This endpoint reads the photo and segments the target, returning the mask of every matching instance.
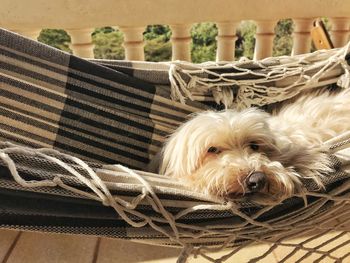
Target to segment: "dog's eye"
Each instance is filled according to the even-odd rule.
[[[259,149],[259,145],[255,142],[250,142],[249,147],[254,151],[258,151]]]
[[[211,147],[206,151],[209,153],[220,154],[221,152],[221,150],[216,147]]]

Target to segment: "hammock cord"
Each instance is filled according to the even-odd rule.
[[[259,69],[249,69],[248,62],[244,59],[238,62],[225,64],[212,62],[208,62],[195,65],[187,62],[177,61],[170,63],[169,76],[171,87],[171,93],[172,99],[185,103],[186,99],[193,100],[194,96],[198,90],[205,90],[211,92],[214,98],[215,102],[224,104],[226,108],[234,108],[241,109],[253,106],[261,106],[278,102],[294,97],[303,91],[333,83],[337,83],[341,88],[349,88],[350,84],[350,67],[346,60],[350,47],[350,41],[347,45],[340,49],[328,50],[320,50],[313,53],[295,56],[293,57],[267,58],[263,60],[253,62],[255,67],[259,67]],[[342,74],[340,77],[333,72],[341,70]],[[236,96],[233,96],[233,91],[238,89]],[[285,81],[288,77],[290,81]]]
[[[327,193],[308,192],[308,195],[321,198],[319,201],[308,207],[303,215],[280,222],[261,222],[257,219],[263,214],[272,209],[273,205],[266,206],[252,216],[248,216],[240,211],[240,206],[232,201],[221,204],[198,205],[184,210],[174,215],[167,211],[151,185],[141,176],[136,172],[126,167],[119,165],[109,165],[100,170],[107,169],[113,172],[122,172],[138,180],[143,187],[140,195],[130,203],[117,196],[112,195],[106,184],[99,176],[99,170],[94,171],[88,164],[78,158],[50,149],[32,149],[6,142],[4,147],[0,149],[0,159],[5,163],[14,179],[20,186],[28,188],[59,187],[90,199],[101,201],[104,205],[112,207],[120,217],[133,227],[141,227],[148,225],[171,240],[179,244],[183,249],[177,262],[184,263],[191,254],[195,256],[200,255],[212,262],[222,262],[246,246],[254,242],[271,244],[275,243],[262,238],[261,234],[275,231],[276,235],[283,234],[287,235],[301,230],[308,231],[312,229],[327,230],[327,224],[329,214],[344,210],[344,206],[350,201],[350,193],[343,194],[350,186],[350,182],[346,182],[342,186]],[[68,185],[57,175],[51,179],[26,181],[18,172],[15,162],[10,156],[15,154],[22,154],[45,159],[64,169],[72,176],[92,190],[92,194]],[[238,231],[222,230],[215,228],[187,225],[177,221],[186,215],[198,210],[209,210],[224,211],[231,210],[233,214],[242,218],[242,223],[235,225],[235,229],[244,229],[249,226],[255,226],[246,233]],[[204,245],[196,247],[184,240],[189,237],[196,239],[212,235],[223,235],[227,235],[226,241],[219,247],[210,248]],[[318,216],[319,224],[304,224],[295,229],[291,226],[303,221],[319,210],[331,200],[338,204],[329,209],[328,213]],[[208,252],[220,251],[230,246],[234,240],[246,239],[248,241],[221,258],[215,260],[207,255]],[[161,214],[162,218],[148,216],[136,210],[137,206],[144,200],[148,201],[156,212]],[[331,143],[343,149],[345,145],[349,147],[350,143],[350,132],[332,140]],[[83,175],[70,165],[62,161],[64,159],[76,164],[90,176],[88,177]],[[171,228],[162,227],[157,223],[167,223]],[[256,257],[250,261],[256,263],[260,257]],[[135,216],[141,220],[133,220],[130,216]],[[312,252],[319,252],[315,248]]]
[[[322,248],[309,249],[302,245],[290,245],[284,238],[315,230],[324,231],[342,229],[342,222],[335,226],[329,227],[326,223],[334,219],[333,212],[340,216],[349,214],[345,208],[350,201],[350,181],[346,182],[341,186],[326,193],[309,191],[301,196],[304,200],[305,206],[297,216],[291,216],[279,221],[273,218],[265,221],[260,220],[261,216],[272,210],[274,206],[269,204],[251,215],[243,213],[240,201],[217,202],[194,205],[173,213],[167,210],[157,192],[150,182],[138,172],[121,165],[107,165],[94,171],[84,160],[50,149],[33,149],[5,142],[0,149],[0,159],[8,168],[12,177],[23,188],[51,188],[58,187],[84,198],[99,201],[104,205],[112,207],[120,218],[133,227],[138,228],[148,226],[184,249],[178,259],[178,263],[183,263],[192,255],[200,255],[212,262],[221,262],[240,251],[244,247],[256,242],[271,245],[270,249],[265,254],[277,246],[289,246],[324,255]],[[346,60],[350,44],[343,48],[329,51],[319,51],[301,56],[281,58],[277,62],[274,57],[254,63],[255,71],[247,65],[248,61],[242,60],[238,63],[225,64],[211,63],[196,65],[183,62],[172,62],[169,67],[169,76],[172,98],[185,103],[187,99],[194,100],[199,90],[211,92],[216,102],[224,104],[226,108],[245,108],[253,105],[261,106],[294,97],[301,91],[334,83],[344,88],[350,88],[350,68]],[[63,169],[70,178],[90,190],[84,191],[66,182],[64,175],[56,174],[51,178],[39,180],[26,180],[19,171],[14,157],[16,153],[44,160]],[[219,211],[228,211],[239,219],[233,230],[231,225],[213,226],[193,225],[184,223],[180,220],[195,212],[208,210]],[[130,202],[119,195],[113,195],[106,181],[102,179],[101,174],[107,174],[117,177],[121,174],[136,182],[141,190]],[[350,144],[350,131],[324,144],[333,153],[348,148]],[[212,247],[206,244],[195,246],[191,244],[208,237],[220,238],[220,246]],[[226,248],[231,248],[231,252],[216,260],[206,255],[210,252],[219,251]],[[137,209],[141,203],[150,205],[158,216],[150,216]],[[310,205],[306,201],[306,194],[319,199]],[[330,201],[335,203],[326,211],[322,210]],[[308,222],[304,221],[317,213],[317,218]],[[251,259],[251,262],[257,262],[263,255]],[[232,249],[232,244],[237,242],[237,247]],[[69,164],[62,160],[70,160]],[[350,166],[344,162],[344,167]]]

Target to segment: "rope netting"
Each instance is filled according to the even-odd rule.
[[[194,100],[205,91],[211,92],[214,98],[217,103],[222,103],[228,108],[236,108],[240,109],[255,106],[262,106],[285,100],[293,97],[304,91],[317,87],[321,87],[336,83],[339,87],[348,88],[350,84],[350,76],[349,65],[347,61],[347,54],[349,53],[350,43],[343,48],[330,50],[319,50],[312,53],[295,56],[288,56],[276,58],[272,57],[257,61],[252,61],[244,58],[237,62],[233,63],[222,63],[209,62],[195,65],[195,64],[183,62],[171,62],[169,74],[172,87],[172,98],[185,102],[186,98]]]
[[[348,252],[341,257],[332,255],[334,251],[348,247],[350,240],[348,236],[335,246],[329,246],[334,242],[347,235],[349,230],[350,212],[349,206],[350,196],[350,181],[346,180],[347,176],[346,169],[350,159],[348,150],[350,133],[334,139],[326,144],[337,157],[336,166],[342,165],[334,174],[329,176],[328,186],[333,185],[328,191],[324,192],[307,191],[307,203],[303,202],[299,208],[285,213],[280,211],[279,216],[273,216],[272,210],[283,208],[283,204],[275,206],[270,205],[260,206],[249,205],[247,210],[241,209],[248,206],[241,200],[226,201],[220,200],[212,200],[208,202],[198,200],[183,206],[176,213],[168,211],[166,205],[158,195],[164,193],[164,188],[171,188],[172,179],[133,170],[120,165],[110,165],[98,168],[92,168],[85,162],[78,158],[49,149],[34,149],[7,143],[1,144],[0,160],[8,168],[13,179],[20,187],[34,189],[40,192],[48,188],[61,188],[79,197],[99,201],[105,206],[111,206],[118,216],[135,228],[151,227],[153,231],[161,234],[163,243],[156,239],[146,241],[154,244],[178,246],[183,247],[183,251],[179,257],[178,262],[185,262],[189,255],[201,256],[213,262],[222,262],[240,253],[250,246],[256,244],[263,244],[268,248],[260,254],[252,253],[249,262],[257,262],[284,247],[292,250],[281,259],[282,263],[299,252],[300,258],[294,262],[299,262],[309,257],[317,257],[316,262],[326,259],[339,262],[349,256]],[[64,172],[57,173],[49,179],[26,180],[16,168],[24,157],[40,158],[42,165],[55,165]],[[234,219],[223,219],[211,223],[199,222],[184,222],[183,219],[194,213],[208,210],[217,213],[223,211],[227,211],[234,215]],[[127,182],[132,185],[138,194],[131,199],[111,192],[119,184],[123,185]],[[157,215],[152,215],[137,210],[140,205],[149,205]],[[207,254],[225,249],[230,249],[227,254],[215,259]],[[84,185],[90,191],[84,191],[77,185]],[[335,231],[336,235],[329,235],[328,240],[323,237]],[[317,241],[322,237],[322,241]]]

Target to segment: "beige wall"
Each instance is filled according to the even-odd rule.
[[[238,21],[250,19],[257,20],[272,20],[284,18],[300,18],[325,16],[330,17],[350,17],[350,1],[342,0],[190,0],[91,0],[58,0],[54,1],[40,0],[25,1],[21,0],[0,0],[0,26],[6,28],[20,29],[41,28],[61,28],[70,29],[117,25],[122,26],[142,26],[152,24],[182,24],[207,21],[217,22]]]

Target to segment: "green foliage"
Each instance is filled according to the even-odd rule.
[[[191,53],[191,58],[194,63],[199,63],[207,61],[215,61],[217,45],[216,41],[216,37],[218,33],[217,26],[213,23],[200,23],[196,24],[192,27],[191,34],[192,38]]]
[[[200,63],[208,61],[215,61],[216,57],[216,45],[202,46],[198,46],[192,45],[191,54],[192,62],[196,63]]]
[[[145,45],[145,61],[152,61],[156,62],[163,61],[170,61],[171,59],[172,49],[170,41],[171,31],[169,26],[157,25],[153,25],[147,27],[144,33]]]
[[[273,56],[275,56],[290,55],[292,50],[293,42],[292,36],[293,30],[293,21],[290,19],[286,19],[284,20],[280,20],[275,28],[275,34],[273,52]]]
[[[123,34],[119,30],[115,30],[109,26],[104,28],[99,28],[94,31],[92,35],[92,41],[95,46],[94,50],[94,54],[95,58],[104,59],[110,59],[121,60],[125,58],[125,54],[124,49],[122,45],[123,41]]]
[[[196,63],[215,60],[217,47],[216,38],[218,30],[214,23],[200,23],[194,25],[191,31],[192,40],[191,51],[192,61]],[[145,59],[148,61],[167,61],[171,60],[171,31],[169,26],[157,25],[148,26],[144,32],[145,46]],[[124,50],[122,45],[123,39],[123,35],[120,31],[110,27],[97,28],[92,34],[92,39],[95,46],[94,52],[95,58],[112,59],[125,59]],[[256,24],[252,21],[243,21],[237,31],[237,38],[235,52],[235,57],[238,58],[243,56],[252,59],[254,53]],[[275,35],[273,54],[274,56],[287,55],[291,54],[292,44],[293,21],[289,19],[279,21],[275,29],[276,37]],[[62,30],[45,29],[40,33],[39,41],[71,53],[69,46],[70,38],[66,32]],[[329,26],[329,22],[325,20],[327,28]]]
[[[72,52],[69,47],[69,44],[71,40],[69,35],[63,30],[57,29],[43,29],[40,34],[38,38],[38,41],[54,47],[64,51],[72,53]]]
[[[102,27],[100,28],[96,28],[94,32],[93,31],[92,36],[94,36],[98,34],[106,34],[111,33],[117,31],[112,27]]]
[[[172,49],[170,41],[164,42],[160,36],[160,38],[150,39],[152,40],[147,40],[145,46],[145,60],[148,61],[160,62],[161,61],[171,61]]]
[[[217,26],[213,23],[198,23],[193,26],[191,31],[192,41],[194,46],[208,46],[216,44],[216,40],[215,39],[218,33]]]
[[[161,39],[165,42],[170,41],[171,31],[169,26],[159,25],[150,25],[152,26],[147,26],[146,30],[144,33],[144,39],[146,40]]]
[[[252,59],[254,54],[255,40],[256,24],[252,21],[243,21],[237,31],[238,38],[236,42],[236,50],[235,54],[236,58],[238,58],[242,56]]]

